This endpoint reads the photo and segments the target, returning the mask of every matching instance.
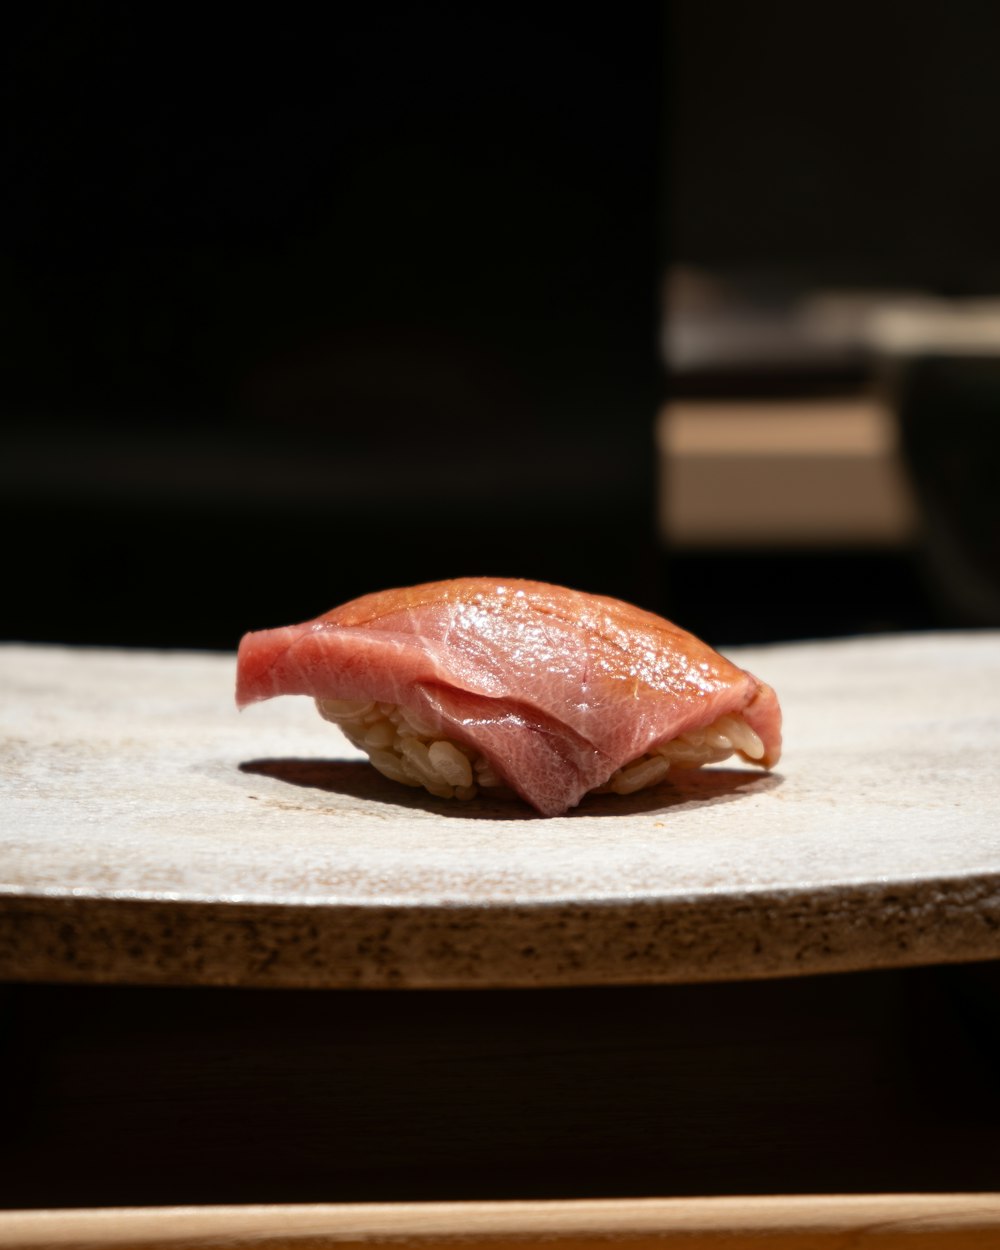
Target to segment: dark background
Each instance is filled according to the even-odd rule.
[[[908,4],[903,0],[807,5],[771,0],[751,5],[672,0],[668,60],[671,109],[670,196],[675,255],[714,269],[755,272],[780,287],[834,286],[924,290],[944,295],[995,295],[1000,289],[1000,252],[996,229],[1000,199],[1000,89],[993,54],[1000,32],[1000,10],[988,0],[965,0],[956,6]]]
[[[784,0],[748,5],[679,1],[590,12],[566,6],[452,5],[286,6],[260,18],[222,6],[33,5],[5,18],[3,78],[7,113],[2,274],[0,517],[7,539],[9,597],[0,630],[9,639],[232,648],[242,631],[306,618],[364,591],[431,578],[480,573],[533,576],[626,596],[724,641],[968,622],[930,593],[912,552],[670,554],[656,542],[653,417],[673,385],[658,357],[661,279],[672,260],[755,277],[778,292],[831,283],[902,286],[960,295],[1000,290],[999,80],[991,68],[1000,11],[986,3],[923,12],[900,3],[807,9]]]
[[[6,1102],[8,1130],[0,1141],[0,1208],[242,1203],[637,1197],[687,1195],[993,1192],[998,1174],[1000,1089],[997,1073],[998,962],[733,983],[491,991],[369,990],[336,992],[218,988],[17,985],[0,987],[0,1052],[13,1079]]]
[[[257,19],[218,5],[189,11],[110,4],[25,13],[8,45],[14,124],[9,270],[14,336],[8,342],[3,396],[13,432],[3,521],[29,538],[14,560],[23,579],[40,556],[55,575],[39,596],[14,608],[5,628],[18,637],[233,647],[243,629],[314,615],[359,592],[436,577],[483,572],[564,580],[637,596],[651,538],[652,476],[648,424],[656,403],[657,184],[661,137],[663,13],[641,4],[611,21],[572,18],[567,9],[449,5],[292,6]]]

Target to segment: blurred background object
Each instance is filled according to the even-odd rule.
[[[1000,163],[993,129],[979,122],[1000,110],[1000,86],[986,52],[1000,36],[1000,9],[983,2],[947,12],[845,3],[821,16],[787,0],[718,9],[686,0],[671,3],[668,72],[670,115],[668,228],[671,242],[663,348],[670,372],[669,401],[659,418],[660,531],[667,550],[667,598],[693,607],[688,622],[711,636],[742,641],[884,630],[1000,624],[1000,506],[995,488],[1000,391],[994,383],[996,342],[988,302],[1000,289]],[[910,326],[907,345],[890,327]]]
[[[541,577],[632,598],[721,643],[900,629],[1000,624],[996,349],[989,300],[1000,292],[1000,162],[989,118],[1000,109],[1000,83],[992,68],[1000,11],[988,2],[928,13],[847,1],[822,19],[787,0],[724,8],[674,0],[599,17],[507,6],[389,5],[346,12],[291,5],[277,22],[205,9],[195,27],[164,12],[112,3],[31,6],[10,19],[4,52],[9,121],[2,287],[6,327],[0,361],[0,506],[12,586],[1,634],[20,640],[232,648],[243,630],[308,617],[363,591],[435,577],[489,573]]]
[[[1000,625],[1000,324],[1000,299],[930,302],[919,308],[885,309],[872,327],[874,342],[880,353],[885,391],[894,400],[905,456],[922,517],[919,552],[938,615],[950,622],[968,626]]]
[[[660,538],[669,554],[668,572],[691,583],[685,593],[711,617],[724,609],[710,601],[714,584],[745,595],[729,617],[741,638],[1000,624],[1000,335],[1000,300],[875,292],[811,292],[776,307],[755,306],[751,291],[679,269],[670,275],[664,342],[674,392],[658,417]],[[771,596],[749,594],[753,584],[772,588]],[[709,588],[699,605],[695,582]]]

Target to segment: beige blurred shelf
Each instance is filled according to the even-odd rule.
[[[898,547],[913,540],[918,522],[912,491],[900,460],[896,420],[891,410],[874,398],[863,396],[847,400],[684,400],[669,404],[660,414],[657,426],[661,536],[672,548],[823,547]]]
[[[0,1246],[7,1250],[39,1250],[43,1247],[77,1247],[81,1250],[111,1250],[118,1248],[256,1247],[260,1250],[409,1244],[426,1248],[558,1246],[568,1250],[601,1250],[611,1244],[637,1248],[677,1245],[690,1250],[849,1250],[986,1250],[1000,1244],[1000,1194],[889,1194],[833,1196],[687,1198],[670,1199],[218,1207],[48,1211],[0,1213]]]
[[[889,637],[791,645],[731,653],[778,689],[786,714],[786,753],[775,774],[725,767],[681,775],[646,794],[593,797],[568,816],[545,821],[516,804],[485,800],[453,806],[383,780],[304,699],[279,700],[238,715],[232,706],[233,659],[224,655],[14,647],[0,648],[2,775],[0,798],[0,977],[16,980],[325,987],[593,985],[714,981],[1000,957],[1000,801],[1000,634]]]

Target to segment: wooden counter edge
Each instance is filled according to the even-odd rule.
[[[962,1250],[1000,1246],[1000,1193],[733,1197],[559,1201],[513,1201],[225,1206],[19,1211],[0,1212],[0,1249],[37,1250],[42,1247],[116,1248],[251,1247],[277,1250],[281,1247],[369,1246],[384,1243],[458,1247],[491,1244],[511,1246],[557,1245],[566,1250],[584,1250],[617,1242],[634,1248],[675,1243],[691,1250],[768,1248],[772,1250],[810,1250],[814,1247],[861,1247]]]

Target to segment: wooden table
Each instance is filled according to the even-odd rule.
[[[231,656],[11,647],[0,650],[3,792],[0,814],[0,960],[8,1133],[0,1148],[0,1205],[29,1208],[331,1203],[457,1202],[453,1236],[471,1202],[635,1200],[825,1195],[903,1193],[901,1213],[948,1191],[985,1228],[1000,1173],[1000,963],[1000,635],[970,634],[849,640],[733,653],[776,687],[786,709],[787,753],[773,776],[727,766],[687,776],[646,795],[590,799],[568,817],[545,821],[512,804],[481,801],[457,809],[382,781],[302,699],[233,711]],[[0,1218],[0,1246],[36,1234],[11,1214]],[[717,1206],[735,1231],[744,1216]],[[677,1205],[655,1217],[670,1229]]]

